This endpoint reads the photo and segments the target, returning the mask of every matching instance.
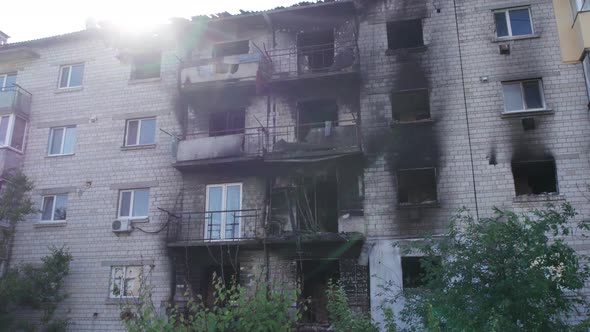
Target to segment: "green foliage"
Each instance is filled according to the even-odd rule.
[[[121,316],[127,330],[131,332],[147,331],[173,331],[177,332],[192,331],[212,332],[217,331],[258,331],[263,332],[290,331],[293,326],[301,317],[300,309],[293,306],[297,303],[299,291],[281,291],[265,282],[258,282],[256,288],[253,293],[249,293],[246,288],[241,286],[233,279],[227,287],[221,278],[214,276],[213,280],[214,292],[214,302],[212,306],[205,306],[200,296],[195,300],[191,299],[186,308],[182,310],[177,307],[166,307],[164,311],[160,311],[154,306],[150,287],[142,286],[138,303],[123,308]]]
[[[18,266],[8,270],[0,279],[0,326],[10,328],[14,313],[20,306],[42,311],[42,322],[47,330],[58,331],[58,327],[66,325],[67,321],[59,320],[52,321],[53,315],[59,303],[65,299],[67,295],[62,290],[65,277],[69,274],[69,267],[72,257],[68,250],[63,248],[50,248],[51,254],[42,258],[42,266],[36,266],[29,264]]]
[[[33,203],[27,194],[33,189],[33,185],[24,174],[18,172],[5,176],[4,184],[0,193],[0,221],[8,222],[13,227],[0,229],[0,261],[7,258],[8,254],[8,248],[11,239],[14,233],[14,226],[19,222],[23,221],[25,217],[29,214],[36,212]]]
[[[378,332],[379,330],[377,326],[373,324],[370,317],[360,315],[353,313],[348,304],[348,301],[344,290],[340,284],[331,280],[330,279],[326,293],[328,301],[327,308],[332,326],[333,330],[337,332]]]
[[[579,255],[567,244],[566,239],[575,232],[573,219],[576,213],[568,203],[559,208],[551,207],[526,214],[518,214],[496,208],[494,217],[476,221],[470,215],[462,214],[452,221],[447,236],[440,240],[430,239],[422,243],[410,245],[404,249],[423,252],[429,258],[424,261],[423,268],[427,271],[426,286],[404,292],[405,306],[401,316],[411,331],[575,331],[584,327],[571,325],[570,319],[575,315],[589,316],[588,302],[579,292],[590,275],[590,267],[582,263],[586,258]],[[588,230],[588,222],[578,222],[578,228]],[[439,257],[443,258],[443,264],[435,264]]]

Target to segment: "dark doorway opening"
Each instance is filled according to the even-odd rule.
[[[306,32],[300,33],[297,37],[298,61],[298,69],[300,73],[313,72],[320,72],[329,70],[334,63],[334,34],[333,30],[325,30],[327,31]]]
[[[302,297],[309,300],[309,310],[304,313],[303,321],[307,323],[328,324],[329,320],[327,309],[327,301],[326,292],[329,280],[337,281],[340,277],[340,268],[338,260],[324,259],[326,260],[303,260],[299,266],[299,275],[302,288]]]

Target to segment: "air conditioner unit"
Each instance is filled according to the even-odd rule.
[[[113,221],[112,226],[112,231],[115,233],[127,233],[131,232],[132,228],[131,222],[132,221],[123,219],[124,220],[117,220]]]

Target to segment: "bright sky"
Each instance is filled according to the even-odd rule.
[[[230,0],[195,0],[191,1],[173,0],[154,1],[149,0],[21,0],[7,0],[2,3],[0,14],[0,30],[11,36],[8,42],[14,42],[39,38],[85,29],[86,18],[93,17],[96,21],[109,20],[125,22],[132,27],[139,27],[155,23],[166,23],[170,17],[182,17],[189,18],[196,15],[220,13],[226,11],[233,13],[238,13],[239,9],[248,10],[262,10],[274,8],[278,6],[288,6],[299,2],[302,0],[252,0],[248,1]]]

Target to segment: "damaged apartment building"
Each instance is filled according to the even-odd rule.
[[[0,43],[0,137],[3,171],[18,166],[36,183],[32,196],[41,212],[18,225],[9,263],[37,262],[49,245],[68,246],[74,257],[65,287],[70,295],[57,312],[70,318],[73,330],[121,330],[120,305],[136,297],[141,281],[153,286],[154,303],[184,304],[199,293],[207,304],[212,300],[211,279],[214,273],[228,282],[233,278],[251,290],[262,280],[286,289],[298,288],[310,304],[301,321],[301,330],[328,328],[325,291],[329,279],[341,281],[353,309],[382,322],[383,285],[393,285],[396,291],[420,285],[420,256],[400,252],[393,244],[442,234],[456,211],[465,207],[476,217],[490,217],[495,206],[520,212],[569,201],[583,217],[590,214],[590,174],[588,97],[582,62],[562,63],[559,37],[568,38],[556,16],[552,0],[372,0],[344,0],[304,4],[267,11],[174,21],[145,36],[126,36],[111,27],[89,27],[84,31],[24,42]],[[590,254],[590,242],[580,236],[572,244],[581,254]]]

